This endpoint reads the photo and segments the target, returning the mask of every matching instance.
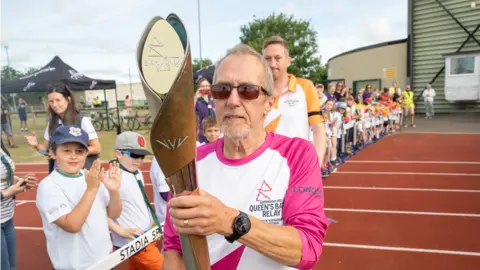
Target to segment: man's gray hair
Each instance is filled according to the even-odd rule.
[[[253,56],[258,59],[262,66],[264,70],[262,87],[263,87],[269,96],[272,96],[274,92],[274,84],[272,72],[267,62],[264,57],[251,47],[247,45],[243,44],[239,44],[227,51],[227,54],[217,62],[215,66],[215,70],[213,78],[213,82],[215,83],[217,79],[218,73],[218,68],[223,61],[229,56],[234,55],[249,55]]]

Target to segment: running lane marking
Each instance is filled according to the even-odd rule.
[[[421,175],[442,176],[461,176],[480,177],[480,174],[457,173],[437,173],[417,172],[378,172],[358,171],[337,171],[332,173],[337,174],[361,174],[382,175]]]
[[[393,161],[377,160],[379,161],[371,160],[348,160],[344,163],[365,163],[386,164],[436,164],[455,164],[476,165],[480,165],[480,162],[464,161]]]
[[[425,249],[415,248],[384,246],[362,245],[357,244],[335,243],[330,243],[326,242],[323,246],[338,247],[350,248],[365,249],[372,249],[379,250],[398,251],[411,252],[424,253],[434,253],[441,254],[456,255],[471,256],[475,256],[480,257],[480,252],[469,252],[450,250]]]
[[[337,208],[324,208],[324,211],[345,212],[369,213],[389,214],[393,214],[416,215],[420,215],[441,216],[464,217],[471,217],[480,218],[480,214],[462,213],[453,213],[437,212],[433,212],[411,211],[406,211],[386,210],[364,209],[357,209]]]
[[[359,190],[376,190],[397,191],[411,191],[432,192],[449,192],[468,193],[480,193],[480,190],[476,190],[454,189],[437,189],[415,188],[401,188],[379,187],[365,187],[345,186],[325,186],[322,188],[327,189],[338,189]]]

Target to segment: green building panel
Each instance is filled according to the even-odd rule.
[[[423,98],[419,97],[427,84],[433,81],[432,85],[436,92],[435,107],[437,112],[449,112],[470,111],[480,112],[480,102],[467,102],[455,103],[446,101],[444,93],[444,84],[445,76],[444,71],[440,72],[445,67],[445,58],[443,54],[456,53],[469,36],[462,26],[471,33],[480,25],[480,3],[477,1],[477,6],[472,8],[471,1],[465,0],[409,0],[409,53],[408,70],[407,75],[415,90],[417,108],[417,112],[421,113],[424,109]],[[471,38],[459,52],[480,50],[480,45]],[[480,42],[480,28],[474,35]]]

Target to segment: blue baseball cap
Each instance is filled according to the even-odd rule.
[[[346,109],[347,108],[347,104],[344,102],[337,102],[336,104],[339,109]]]
[[[83,130],[80,128],[72,126],[61,126],[56,129],[54,133],[51,137],[50,140],[50,145],[54,144],[58,145],[67,144],[65,143],[75,142],[79,143],[85,147],[88,148],[88,144],[89,140],[88,134]]]

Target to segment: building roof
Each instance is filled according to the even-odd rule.
[[[359,48],[344,52],[335,56],[334,56],[327,61],[327,63],[334,59],[338,57],[357,52],[371,49],[381,47],[398,44],[405,43],[409,40],[406,38],[404,39],[402,39],[384,42]]]

